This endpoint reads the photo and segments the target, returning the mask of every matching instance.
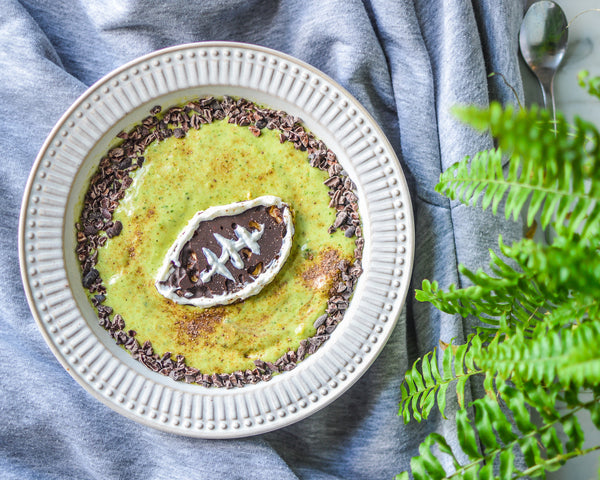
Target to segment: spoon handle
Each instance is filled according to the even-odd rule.
[[[542,92],[544,108],[549,109],[551,114],[552,120],[552,125],[555,130],[556,128],[556,115],[555,100],[553,88],[554,84],[554,79],[553,77],[546,81],[539,80]]]
[[[554,77],[547,78],[543,79],[538,77],[542,92],[543,102],[544,108],[549,109],[552,117],[552,128],[556,137],[557,134],[556,113],[555,104],[555,100],[553,88],[554,82]],[[547,244],[549,245],[553,243],[554,234],[551,226],[544,229],[544,238]],[[556,215],[552,216],[555,220]]]

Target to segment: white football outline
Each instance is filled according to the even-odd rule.
[[[155,287],[160,294],[178,304],[189,305],[206,308],[218,305],[227,305],[257,294],[269,283],[275,278],[290,254],[294,229],[293,221],[290,207],[277,196],[265,195],[254,199],[218,206],[213,206],[196,213],[180,233],[167,253],[163,262],[157,273]],[[232,216],[257,206],[273,206],[280,208],[287,207],[283,212],[283,221],[287,228],[282,244],[279,257],[266,268],[254,281],[238,291],[210,297],[185,298],[176,294],[176,288],[165,283],[170,275],[174,270],[174,266],[180,267],[178,259],[179,254],[184,245],[190,240],[200,223],[224,216]]]

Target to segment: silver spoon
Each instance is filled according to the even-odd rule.
[[[555,103],[553,86],[555,75],[566,53],[568,41],[567,20],[561,7],[551,0],[540,0],[531,5],[524,16],[519,35],[519,42],[521,55],[538,80],[542,89],[544,108],[550,108],[554,125],[556,125]]]

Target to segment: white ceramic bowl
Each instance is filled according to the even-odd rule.
[[[365,373],[388,339],[404,304],[409,285],[414,249],[413,218],[408,188],[397,159],[384,134],[364,108],[343,88],[314,68],[294,58],[266,48],[239,43],[213,42],[184,45],[157,51],[133,61],[107,75],[84,93],[59,120],[44,144],[31,171],[21,210],[19,245],[22,276],[30,307],[41,331],[58,360],[84,388],[115,411],[146,425],[177,434],[209,438],[234,438],[263,433],[303,419],[336,399]],[[135,360],[102,329],[81,285],[80,268],[75,254],[77,206],[86,191],[87,183],[117,133],[141,121],[155,104],[166,108],[203,95],[238,96],[299,116],[308,128],[331,148],[356,185],[365,241],[363,272],[346,315],[329,340],[316,352],[291,371],[273,377],[271,381],[228,390],[177,382],[151,371]]]

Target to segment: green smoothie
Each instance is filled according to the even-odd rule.
[[[173,137],[151,143],[146,149],[144,166],[131,174],[133,181],[112,217],[123,224],[123,231],[99,249],[97,268],[106,287],[106,304],[123,316],[127,329],[136,330],[139,343],[150,340],[156,353],[184,354],[188,365],[207,373],[253,369],[255,359],[273,362],[288,351],[297,349],[301,340],[315,334],[314,321],[324,313],[333,283],[339,273],[335,266],[343,259],[353,260],[354,239],[345,237],[341,230],[329,235],[328,228],[335,220],[335,210],[329,207],[328,187],[322,183],[328,178],[327,173],[309,165],[306,152],[296,150],[291,142],[280,143],[277,132],[266,129],[257,137],[247,128],[221,121],[214,121],[197,129],[190,129],[184,138]],[[275,195],[291,206],[295,229],[291,253],[279,274],[259,294],[232,305],[203,308],[177,304],[159,294],[155,287],[156,276],[166,254],[180,232],[196,212],[207,208],[255,198],[264,195]]]

